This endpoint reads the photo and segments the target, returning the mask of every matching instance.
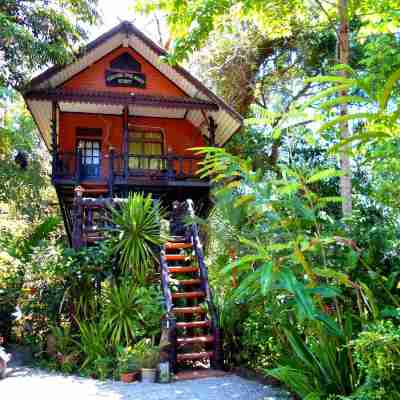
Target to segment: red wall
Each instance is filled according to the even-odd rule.
[[[63,84],[62,87],[68,89],[80,89],[130,93],[155,94],[174,96],[183,96],[186,94],[135,51],[130,48],[120,47],[107,55]],[[126,52],[130,53],[140,64],[142,68],[141,72],[146,75],[146,89],[128,87],[119,87],[107,86],[105,82],[105,70],[110,67],[110,62],[119,55]]]
[[[103,158],[107,159],[111,145],[115,148],[116,153],[121,153],[123,149],[123,125],[122,116],[116,116],[75,113],[60,113],[60,152],[71,152],[75,151],[77,143],[76,129],[79,127],[86,128],[102,128],[101,149]],[[164,147],[166,154],[167,152],[179,155],[193,155],[193,151],[187,150],[192,147],[202,146],[206,145],[198,129],[185,119],[174,119],[150,117],[130,117],[129,122],[130,126],[161,128],[164,133]],[[108,163],[103,163],[102,175],[106,177],[108,170]]]
[[[136,52],[132,49],[120,47],[107,55],[62,85],[66,89],[80,89],[132,93],[142,93],[175,96],[185,96],[185,93]],[[103,158],[108,158],[110,145],[114,147],[117,153],[123,152],[123,125],[122,116],[112,116],[78,113],[61,113],[59,126],[60,138],[60,152],[74,152],[77,142],[76,131],[77,127],[88,128],[102,128],[102,152]],[[180,155],[192,155],[188,148],[204,145],[204,141],[198,129],[185,119],[175,119],[148,117],[129,117],[129,123],[138,126],[161,128],[164,133],[164,151]],[[142,71],[146,76],[146,89],[108,86],[105,83],[105,70],[110,67],[110,62],[124,52],[129,52],[141,65]],[[107,175],[107,163],[103,163],[103,176]]]

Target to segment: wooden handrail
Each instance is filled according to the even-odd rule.
[[[204,291],[208,309],[210,313],[213,333],[214,337],[214,350],[215,356],[213,362],[215,363],[215,367],[220,368],[222,363],[221,341],[218,317],[213,301],[212,294],[209,284],[208,275],[208,271],[205,260],[203,249],[200,238],[199,231],[197,224],[193,222],[189,227],[193,246],[198,262],[200,273],[202,290]],[[193,221],[195,217],[194,204],[191,199],[186,199],[187,214]]]
[[[195,155],[178,155],[174,154],[160,155],[149,155],[126,153],[117,153],[112,149],[108,155],[100,154],[100,171],[103,171],[103,176],[100,172],[99,178],[106,178],[111,194],[115,178],[126,180],[130,177],[139,176],[159,177],[170,180],[190,178],[195,178],[198,163],[203,159]],[[82,181],[82,153],[80,148],[75,151],[71,152],[57,152],[54,157],[53,168],[53,178],[66,178],[74,180],[77,185]],[[107,177],[104,176],[104,166],[107,168]],[[108,158],[107,164],[104,164],[106,158]]]

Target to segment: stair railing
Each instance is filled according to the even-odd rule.
[[[210,314],[213,334],[214,338],[214,357],[212,361],[214,368],[221,368],[223,363],[221,343],[221,337],[217,312],[214,305],[212,297],[212,292],[209,285],[208,272],[199,233],[199,229],[196,223],[192,222],[189,227],[193,246],[198,262],[200,273],[201,283],[202,289],[205,293],[208,310]],[[186,200],[187,214],[193,221],[195,217],[194,202],[190,199]]]
[[[161,277],[161,285],[165,301],[166,314],[165,317],[165,324],[162,325],[163,329],[166,329],[166,334],[168,338],[168,351],[170,367],[171,371],[176,371],[177,361],[177,341],[176,324],[176,320],[175,316],[172,311],[173,306],[172,293],[170,287],[170,283],[168,267],[165,256],[166,255],[165,246],[161,250],[159,259],[160,263]]]

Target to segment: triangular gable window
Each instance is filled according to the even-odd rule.
[[[129,53],[125,52],[113,60],[110,64],[110,69],[107,68],[105,78],[107,86],[126,86],[131,87],[146,88],[146,76],[141,72],[141,66],[139,62],[132,57]]]
[[[141,71],[141,67],[140,63],[133,58],[129,53],[125,52],[113,60],[110,64],[111,69],[116,69],[130,71],[140,72]]]

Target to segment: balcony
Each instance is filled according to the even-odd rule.
[[[53,161],[53,183],[58,184],[67,184],[78,185],[82,183],[90,183],[108,185],[111,190],[115,186],[133,185],[152,186],[208,186],[208,181],[198,177],[196,173],[200,166],[201,157],[176,155],[172,154],[162,155],[119,154],[112,151],[108,154],[102,154],[95,158],[88,159],[82,156],[81,151],[75,152],[57,152]]]

